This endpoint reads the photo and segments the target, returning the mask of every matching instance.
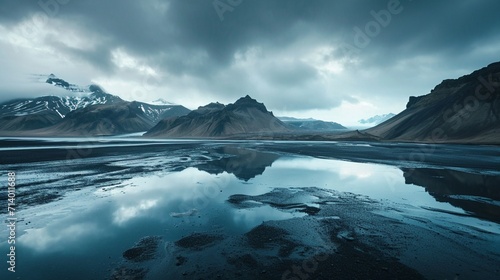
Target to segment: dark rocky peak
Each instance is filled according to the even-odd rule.
[[[438,90],[459,87],[465,84],[473,82],[479,82],[481,78],[489,82],[494,81],[500,81],[500,62],[496,62],[490,64],[487,66],[475,71],[470,74],[462,76],[457,79],[446,79],[436,86],[431,92]]]
[[[407,109],[411,107],[423,98],[425,96],[417,96],[419,97],[414,96],[410,96],[409,99],[408,104],[407,102],[406,107]]]
[[[246,95],[246,96],[239,99],[233,104],[230,104],[226,106],[227,110],[234,110],[246,108],[255,108],[261,111],[266,112],[267,112],[267,110],[264,104],[262,103],[257,102],[256,100],[252,98],[248,95]]]
[[[430,94],[425,95],[416,97],[411,95],[407,104],[405,108],[409,108],[413,106],[425,97],[428,96],[434,96],[435,94],[442,95],[448,95],[453,92],[464,86],[474,88],[480,84],[487,87],[493,87],[497,88],[500,87],[500,62],[495,62],[487,66],[475,71],[471,73],[460,77],[456,79],[446,79],[432,89]]]
[[[215,109],[219,110],[224,108],[226,106],[218,102],[213,102],[211,103],[210,103],[204,106],[200,106],[198,109],[198,110],[211,109]]]
[[[71,85],[72,84],[70,84],[64,80],[56,77],[54,74],[50,74],[48,77],[48,80],[47,78],[46,83],[61,87],[68,89]]]
[[[237,100],[234,104],[236,105],[251,104],[259,104],[256,100],[252,98],[248,95],[244,96],[246,97],[242,97]]]
[[[89,90],[92,92],[91,95],[94,98],[104,102],[104,101],[113,103],[114,102],[119,102],[123,101],[120,97],[110,94],[104,91],[100,86],[94,84],[89,86]]]
[[[208,105],[197,107],[199,108],[189,113],[189,115],[193,116],[198,115],[206,114],[221,110],[225,108],[225,105],[222,104],[218,102],[213,102],[209,104],[206,104]]]
[[[93,84],[89,86],[89,90],[94,93],[100,93],[102,94],[106,92],[99,86],[94,84]]]

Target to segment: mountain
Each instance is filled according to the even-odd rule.
[[[444,142],[476,143],[491,144],[500,144],[500,62],[496,62],[472,73],[456,79],[444,80],[428,94],[417,97],[410,97],[405,110],[389,120],[375,127],[365,130],[366,133],[388,140],[408,141],[437,143]]]
[[[77,136],[87,136],[114,135],[145,131],[153,127],[155,123],[145,114],[138,102],[131,102],[121,101],[123,102],[112,104],[106,104],[89,106],[81,109],[70,112],[63,120],[54,125],[34,132],[37,135],[44,135]]]
[[[99,86],[92,85],[85,89],[81,88],[77,91],[72,87],[62,87],[70,91],[82,93],[84,94],[80,96],[44,96],[32,99],[16,99],[0,104],[0,117],[7,116],[22,116],[35,114],[50,111],[56,113],[60,118],[64,118],[69,112],[92,105],[101,104],[111,104],[117,102],[124,102],[121,98],[104,92]],[[46,82],[61,87],[59,84],[54,84],[50,77]]]
[[[77,94],[69,96],[44,96],[32,99],[16,99],[0,104],[0,117],[7,116],[21,116],[35,114],[47,111],[53,111],[63,118],[70,112],[79,109],[98,104],[111,104],[125,101],[120,98],[120,97],[107,93],[100,87],[96,85],[91,85],[83,87],[71,84],[64,80],[56,77],[54,74],[50,74],[45,83],[56,86]],[[151,121],[155,123],[164,118],[174,116],[185,115],[191,111],[182,106],[169,103],[162,99],[158,99],[155,105],[141,102],[137,102],[137,106],[146,114]]]
[[[311,118],[305,119],[301,119],[290,117],[277,117],[282,121],[290,127],[291,129],[305,131],[333,131],[337,130],[348,129],[347,128],[335,122],[329,122],[315,119]]]
[[[62,88],[72,93],[68,96],[46,96],[30,99],[16,99],[0,104],[0,130],[2,134],[11,135],[25,131],[47,128],[62,122],[73,112],[92,107],[92,109],[80,111],[90,114],[95,114],[86,118],[81,114],[72,115],[73,120],[76,115],[82,122],[94,118],[96,127],[100,127],[99,122],[95,117],[99,116],[114,121],[112,117],[118,117],[113,112],[122,112],[127,111],[132,114],[129,118],[137,117],[145,120],[143,124],[130,126],[137,130],[131,132],[146,131],[162,119],[174,116],[186,115],[191,110],[179,105],[165,104],[153,105],[141,102],[132,102],[124,101],[119,97],[105,92],[101,87],[94,85],[83,87],[71,84],[64,80],[56,77],[54,74],[50,74],[45,82],[57,87]],[[52,128],[46,131],[75,134],[78,127],[85,127],[74,122],[67,121],[56,127],[61,128],[67,128],[69,131]],[[130,128],[117,128],[121,126],[117,124],[116,128],[109,131],[125,131],[129,132]],[[94,131],[99,134],[107,130],[100,128]],[[82,131],[78,134],[89,134],[91,131]],[[69,128],[68,123],[74,123],[75,127]],[[34,131],[38,136],[43,131]],[[109,106],[116,106],[115,111]],[[112,113],[108,116],[102,113]],[[31,133],[21,133],[26,136]]]
[[[217,137],[232,136],[240,134],[272,133],[289,131],[288,127],[267,110],[264,104],[258,102],[247,95],[239,99],[233,104],[224,105],[219,103],[211,103],[205,106],[200,107],[185,116],[175,117],[162,120],[154,127],[145,134],[145,136],[154,137]]]
[[[389,119],[395,116],[395,114],[391,113],[387,114],[378,115],[374,116],[367,119],[362,119],[357,122],[364,125],[367,125],[374,126],[384,122]]]

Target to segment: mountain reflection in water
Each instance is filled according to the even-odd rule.
[[[500,177],[498,176],[469,173],[465,172],[445,169],[431,169],[427,168],[415,169],[404,169],[403,170],[406,183],[421,186],[438,201],[450,203],[452,205],[461,208],[467,212],[471,213],[480,218],[496,222],[500,222]]]
[[[415,169],[405,168],[401,168],[406,184],[413,184],[419,186],[424,187],[427,192],[439,202],[443,202],[462,209],[466,212],[474,216],[491,221],[500,222],[500,176],[478,174],[448,169],[419,168]],[[267,167],[271,167],[273,163],[280,158],[280,154],[260,151],[256,149],[249,149],[231,146],[225,146],[214,149],[212,153],[221,154],[220,158],[202,163],[196,166],[199,170],[217,175],[225,172],[232,174],[239,179],[246,182],[253,178],[264,173]]]
[[[235,175],[238,179],[247,181],[259,175],[263,174],[266,168],[271,166],[273,162],[280,157],[278,154],[264,152],[252,149],[247,149],[230,146],[227,146],[215,149],[215,152],[225,155],[221,158],[203,163],[196,166],[199,170],[216,175],[225,172]]]

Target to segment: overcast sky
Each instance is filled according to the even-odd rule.
[[[47,94],[60,94],[51,87],[38,83],[35,75],[52,73],[72,83],[86,85],[94,83],[127,100],[151,101],[160,97],[192,109],[213,101],[230,103],[247,94],[263,103],[277,115],[318,118],[352,125],[359,119],[390,112],[397,113],[404,109],[409,96],[426,94],[443,79],[456,78],[499,60],[500,48],[500,1],[496,0],[399,0],[342,1],[324,0],[164,0],[122,1],[48,0],[32,1],[0,0],[0,58],[2,69],[0,77],[0,101],[20,97],[34,97]]]

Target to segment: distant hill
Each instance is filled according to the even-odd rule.
[[[144,135],[148,137],[221,137],[242,134],[268,133],[285,132],[289,131],[288,127],[267,110],[264,104],[258,102],[247,95],[239,99],[233,104],[224,105],[219,103],[211,103],[205,106],[200,107],[184,116],[170,118],[162,120]]]
[[[388,140],[427,142],[439,143],[440,142],[486,143],[500,144],[500,61],[489,65],[468,75],[455,79],[444,80],[428,94],[417,97],[410,97],[405,110],[389,120],[373,128],[365,130],[366,133]]]
[[[303,121],[301,122],[310,121],[316,121],[316,119],[312,118],[302,119],[304,118],[298,118],[283,116],[278,116],[277,118],[284,122],[288,122]]]
[[[303,131],[318,131],[316,132],[325,131],[331,131],[347,129],[347,128],[338,123],[334,122],[329,122],[315,119],[311,118],[306,119],[302,119],[290,117],[277,117],[282,121],[290,127],[291,129]]]
[[[366,119],[362,119],[358,121],[359,124],[373,126],[377,125],[395,116],[396,115],[392,113],[388,113],[388,114],[377,115]]]

